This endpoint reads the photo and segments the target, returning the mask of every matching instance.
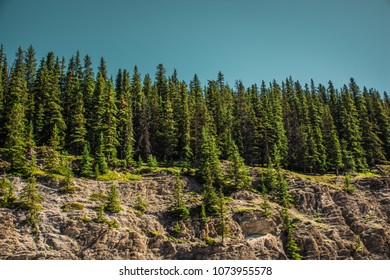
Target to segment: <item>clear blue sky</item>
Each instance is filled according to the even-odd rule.
[[[180,78],[188,82],[196,72],[204,84],[208,79],[215,79],[220,69],[231,86],[240,78],[246,86],[264,80],[268,83],[274,79],[280,82],[290,75],[304,83],[313,78],[317,84],[332,80],[337,87],[349,82],[349,77],[354,77],[360,86],[374,87],[380,91],[390,92],[390,0],[216,0],[105,0],[88,1],[84,0],[0,0],[0,43],[4,44],[9,61],[13,61],[15,53],[19,45],[25,50],[31,43],[36,50],[38,60],[50,50],[68,59],[77,51],[91,56],[96,67],[101,56],[105,56],[110,74],[115,75],[118,68],[132,69],[136,63],[142,74],[150,73],[153,78],[157,63],[163,63],[170,75],[175,67]]]

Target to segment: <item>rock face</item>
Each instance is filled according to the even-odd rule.
[[[37,185],[42,197],[44,210],[40,212],[39,230],[35,231],[26,221],[26,211],[0,208],[0,259],[287,259],[285,227],[281,214],[281,208],[270,195],[270,205],[267,214],[261,206],[264,201],[263,195],[244,190],[234,193],[227,203],[228,212],[226,221],[231,231],[222,244],[218,217],[208,219],[206,223],[199,221],[201,195],[197,192],[199,185],[190,177],[182,177],[185,183],[184,197],[191,212],[191,220],[177,220],[170,215],[169,208],[174,202],[174,175],[150,174],[144,176],[142,181],[117,184],[123,210],[116,214],[105,214],[106,220],[116,221],[118,228],[111,227],[106,223],[97,223],[97,210],[104,202],[98,199],[92,199],[98,194],[108,194],[110,183],[79,179],[74,179],[78,190],[72,194],[60,194],[57,184],[43,180]],[[356,191],[350,195],[335,185],[319,183],[297,177],[288,176],[290,191],[295,200],[294,206],[288,210],[294,225],[294,236],[303,259],[390,259],[390,205],[389,178],[367,178],[353,181]],[[138,194],[148,203],[147,210],[143,213],[137,210],[135,201]],[[60,210],[64,203],[80,203],[83,209],[66,211]],[[13,178],[17,195],[25,184],[18,178]]]

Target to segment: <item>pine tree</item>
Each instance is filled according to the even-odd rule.
[[[329,106],[325,104],[322,120],[323,118],[323,141],[325,148],[326,152],[327,164],[327,169],[335,170],[337,176],[339,175],[339,171],[343,166],[342,157],[342,153],[340,143],[337,134]]]
[[[311,132],[313,135],[314,147],[313,151],[312,160],[313,171],[315,174],[319,171],[325,171],[326,167],[326,152],[325,147],[323,143],[323,121],[322,117],[323,113],[323,107],[318,95],[317,95],[313,80],[311,82],[311,94],[309,97],[309,116],[310,120]]]
[[[220,183],[221,175],[221,171],[219,157],[219,152],[217,148],[215,138],[211,134],[208,127],[203,127],[202,132],[202,137],[200,142],[199,161],[197,172],[198,177],[204,182],[210,180],[212,185],[217,185]]]
[[[108,167],[107,163],[106,158],[103,151],[104,149],[104,141],[103,132],[101,132],[99,138],[97,145],[95,160],[95,174],[97,175],[102,174],[106,174],[108,171]]]
[[[176,176],[175,185],[175,203],[172,205],[171,210],[173,215],[178,218],[183,219],[187,219],[190,217],[190,213],[188,208],[187,207],[183,198],[183,183],[179,176]]]
[[[247,164],[251,164],[255,161],[256,149],[256,131],[257,121],[254,109],[251,105],[247,94],[245,90],[244,86],[240,80],[236,84],[236,88],[237,92],[235,97],[234,118],[235,119],[234,128],[233,138],[239,149],[240,153],[244,159]]]
[[[122,209],[120,202],[120,198],[118,193],[116,185],[113,183],[112,182],[110,189],[110,191],[108,197],[108,201],[106,205],[105,204],[104,209],[112,213],[117,213],[121,211]]]
[[[133,161],[134,132],[133,134],[133,119],[131,99],[130,93],[131,89],[129,73],[125,69],[122,76],[121,70],[117,76],[117,84],[116,88],[117,96],[117,107],[118,111],[117,118],[118,128],[117,126],[118,136],[118,157],[123,160],[128,164]]]
[[[60,140],[58,130],[56,125],[52,128],[51,137],[49,141],[49,145],[47,155],[45,159],[46,168],[51,175],[55,173],[60,174],[61,174],[61,156],[59,152],[60,146]]]
[[[16,198],[14,188],[14,184],[7,179],[5,175],[4,174],[1,178],[0,183],[0,207],[13,208],[16,201]]]
[[[103,127],[104,141],[104,152],[110,165],[115,166],[116,161],[117,157],[117,152],[116,148],[119,144],[117,134],[117,116],[116,97],[115,99],[116,94],[114,88],[112,80],[109,80],[108,84],[106,88],[107,92],[106,92],[104,101],[105,107],[103,118],[103,124],[102,129]]]
[[[79,70],[72,56],[72,58],[69,65],[68,70],[66,77],[65,90],[64,110],[64,114],[67,130],[67,145],[70,151],[76,155],[80,154],[84,146],[85,137],[87,132],[85,125],[86,121],[84,117],[84,104],[83,95],[80,84],[79,75]]]
[[[85,126],[87,133],[86,138],[90,143],[94,140],[92,131],[93,121],[95,117],[94,105],[93,100],[94,102],[95,81],[92,67],[92,63],[90,58],[87,54],[84,59],[84,66],[83,77],[81,83],[81,87],[83,95],[84,110]]]
[[[219,213],[220,217],[219,218],[219,224],[220,234],[222,239],[222,243],[224,246],[225,237],[229,235],[230,234],[230,230],[227,220],[227,216],[226,218],[227,212],[225,198],[223,193],[221,189],[220,188],[219,199]]]
[[[342,105],[340,114],[341,120],[341,138],[345,140],[346,146],[346,153],[350,152],[352,154],[356,168],[359,171],[367,169],[365,154],[362,145],[362,134],[361,129],[359,125],[359,119],[357,110],[354,102],[347,87],[344,85],[342,96]],[[352,170],[352,161],[351,164],[346,164],[346,167],[350,167]]]
[[[83,151],[81,164],[80,171],[81,175],[88,177],[91,177],[93,174],[93,160],[90,154],[89,142],[85,142],[84,145],[84,149]]]
[[[191,150],[193,154],[193,161],[197,162],[201,159],[200,152],[200,144],[202,137],[202,129],[206,124],[209,120],[207,108],[204,100],[200,83],[198,76],[194,74],[194,77],[190,84],[189,103],[190,120],[190,124]]]
[[[350,88],[354,97],[355,102],[359,117],[359,121],[362,133],[362,145],[365,152],[366,157],[366,161],[372,166],[377,162],[384,162],[385,158],[383,147],[383,143],[378,136],[373,119],[370,119],[369,112],[368,112],[366,100],[360,90],[353,78],[351,78],[350,83]],[[367,90],[364,88],[365,92]]]
[[[23,106],[19,103],[15,103],[11,108],[9,114],[10,117],[7,121],[6,126],[7,136],[5,140],[6,156],[7,161],[10,163],[10,171],[16,174],[24,175],[26,171],[26,147],[25,126],[25,122]]]
[[[92,138],[91,147],[93,154],[97,154],[98,147],[103,149],[103,147],[99,147],[100,136],[103,131],[104,120],[106,104],[105,103],[106,85],[106,81],[105,81],[101,72],[98,72],[93,97],[92,104],[94,115],[91,125]]]
[[[162,154],[166,160],[172,160],[176,157],[177,151],[177,125],[174,119],[173,111],[170,100],[167,99],[164,106],[162,114],[161,133],[160,131],[159,139],[161,139],[161,148]]]
[[[232,152],[229,158],[231,162],[227,171],[227,175],[228,183],[229,190],[233,191],[246,188],[250,188],[251,184],[251,178],[249,173],[249,169],[245,166],[244,161],[239,154],[238,149],[235,143],[233,141],[232,146]]]
[[[157,69],[155,77],[157,92],[160,99],[161,97],[162,102],[165,103],[168,97],[168,85],[166,75],[166,71],[163,65],[164,64],[158,64],[156,68]]]
[[[183,82],[177,85],[177,99],[173,101],[173,113],[177,115],[173,117],[177,122],[177,149],[180,160],[186,163],[189,163],[192,157],[191,143],[190,118],[188,99],[187,85]]]
[[[30,45],[25,55],[25,75],[27,86],[27,104],[25,109],[26,113],[26,117],[27,121],[29,121],[33,120],[34,116],[35,108],[35,94],[34,85],[36,77],[36,72],[37,62],[35,56],[35,52],[34,48]]]
[[[47,61],[42,59],[39,67],[36,81],[34,86],[35,92],[36,102],[34,123],[33,124],[35,129],[36,141],[38,145],[47,145],[51,136],[52,138],[53,127],[56,126],[58,131],[58,135],[60,140],[60,146],[63,147],[66,128],[62,113],[62,109],[60,105],[60,96],[61,94],[59,76],[59,64],[54,61],[54,55],[51,51],[47,57]]]
[[[22,190],[20,194],[19,203],[21,208],[28,211],[27,222],[33,226],[34,226],[36,230],[38,229],[39,217],[39,211],[43,210],[43,206],[39,203],[42,201],[42,197],[36,187],[36,179],[34,175],[30,174],[28,178],[28,182],[26,186]]]
[[[213,185],[214,179],[212,175],[212,171],[210,165],[205,171],[206,175],[205,182],[203,186],[203,198],[202,205],[204,205],[205,210],[208,215],[218,215],[219,213],[218,202],[219,202],[218,195],[217,195],[215,187]]]

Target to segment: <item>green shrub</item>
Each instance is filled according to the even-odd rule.
[[[143,200],[139,192],[138,191],[137,199],[136,197],[135,204],[135,209],[136,209],[143,213],[144,212],[147,210],[148,204],[148,203]]]
[[[158,162],[155,156],[151,155],[148,158],[148,166],[151,167],[158,167]]]
[[[13,183],[8,180],[4,175],[0,181],[0,207],[2,207],[13,208],[15,204],[16,200],[15,192],[14,191],[14,187]]]
[[[356,190],[352,185],[350,177],[347,175],[346,174],[344,181],[344,183],[343,190],[350,194],[353,194]]]
[[[177,221],[175,225],[172,229],[172,230],[176,235],[177,233],[177,235],[181,233],[181,228],[178,222]]]
[[[270,210],[270,203],[268,198],[266,194],[264,196],[264,200],[260,205],[260,207],[262,214],[266,216],[267,217],[273,214],[272,213]]]

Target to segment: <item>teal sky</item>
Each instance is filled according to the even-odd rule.
[[[157,63],[163,63],[170,75],[175,67],[181,78],[188,82],[196,72],[203,83],[216,77],[219,70],[223,72],[228,83],[233,86],[236,79],[241,79],[247,87],[252,83],[269,82],[275,79],[280,82],[290,75],[302,83],[309,82],[312,77],[316,83],[326,83],[331,79],[337,87],[349,82],[349,77],[354,77],[359,85],[390,92],[390,0],[229,0],[131,0],[127,1],[111,0],[102,1],[72,0],[63,1],[51,0],[0,0],[0,43],[4,44],[9,62],[13,61],[18,45],[24,49],[33,44],[39,59],[51,50],[67,59],[78,50],[91,56],[96,67],[101,56],[105,56],[110,74],[115,75],[119,67],[131,70],[137,64],[142,74],[150,73],[153,77]]]

